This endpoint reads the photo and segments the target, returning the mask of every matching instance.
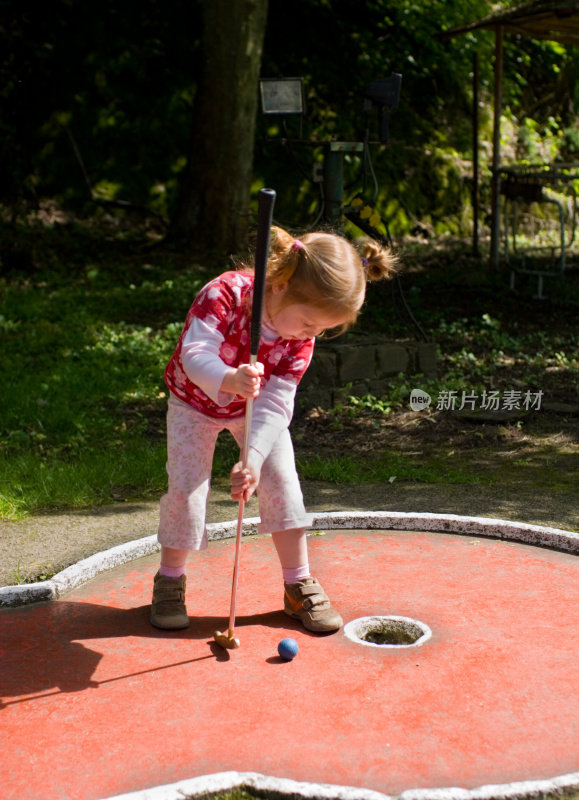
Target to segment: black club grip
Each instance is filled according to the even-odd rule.
[[[258,200],[258,215],[254,273],[254,289],[253,296],[250,341],[250,354],[257,357],[261,332],[261,324],[265,285],[265,279],[269,250],[270,233],[273,217],[273,212],[276,196],[275,190],[264,188],[259,191]]]

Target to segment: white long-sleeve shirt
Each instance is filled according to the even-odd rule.
[[[178,344],[165,372],[165,379],[172,393],[181,401],[212,417],[219,418],[241,416],[245,411],[245,399],[221,390],[224,377],[231,368],[249,362],[249,338],[251,303],[253,288],[253,275],[249,273],[227,272],[212,281],[202,289],[190,309]],[[254,402],[250,446],[266,459],[281,431],[288,426],[292,417],[297,386],[311,359],[314,343],[313,338],[304,341],[282,339],[267,318],[263,320],[258,358],[265,368],[260,394]]]
[[[183,340],[182,353],[183,368],[188,378],[201,389],[214,402],[220,406],[227,406],[235,396],[220,390],[226,374],[232,368],[223,362],[219,355],[220,349],[224,341],[224,336],[201,319],[194,318]],[[261,454],[265,460],[275,440],[283,429],[289,426],[293,413],[297,382],[295,378],[284,378],[273,374],[261,389],[258,397],[254,400],[250,446]],[[276,332],[265,320],[262,324],[262,340],[273,342],[279,338]]]

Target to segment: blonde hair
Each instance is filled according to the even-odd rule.
[[[284,306],[295,304],[310,305],[343,316],[345,321],[338,331],[343,332],[356,321],[365,299],[366,283],[392,277],[395,272],[396,259],[392,253],[373,240],[365,240],[359,251],[346,239],[336,234],[324,232],[310,232],[297,239],[282,228],[273,227],[266,278],[266,291],[271,291],[272,286],[284,284],[289,285],[283,301]]]

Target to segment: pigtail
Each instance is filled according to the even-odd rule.
[[[289,232],[278,226],[273,225],[271,230],[270,253],[274,254],[278,253],[282,253],[290,250],[295,240],[293,236]]]
[[[397,258],[390,250],[383,247],[375,240],[369,239],[364,242],[361,248],[361,252],[362,264],[366,274],[367,280],[371,282],[392,278],[397,271]]]
[[[272,226],[270,242],[270,252],[266,275],[266,299],[275,288],[283,286],[283,306],[298,304],[317,307],[343,319],[343,324],[337,327],[341,333],[356,321],[364,300],[367,282],[379,280],[392,277],[396,270],[396,258],[388,249],[370,238],[357,248],[343,236],[322,231],[305,233],[298,239],[279,226]]]
[[[289,232],[277,226],[273,226],[271,230],[270,249],[270,256],[268,264],[267,276],[270,283],[282,283],[289,282],[298,268],[302,252],[305,248],[305,244],[298,239],[294,238]]]

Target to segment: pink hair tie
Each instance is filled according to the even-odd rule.
[[[298,251],[302,249],[303,249],[304,246],[301,240],[297,239],[296,239],[292,245],[291,249],[294,251]]]

